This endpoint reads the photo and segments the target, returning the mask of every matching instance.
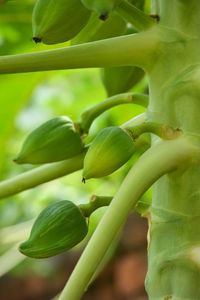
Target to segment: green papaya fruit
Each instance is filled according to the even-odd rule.
[[[38,164],[54,162],[63,160],[74,156],[82,152],[84,148],[84,145],[80,136],[74,125],[73,121],[67,117],[63,116],[49,120],[31,132],[29,136],[25,140],[21,150],[14,160],[16,163],[21,164],[27,163],[32,164]]]
[[[33,35],[33,39],[37,42],[42,42],[46,44],[52,44],[61,43],[69,40],[73,38],[87,23],[89,19],[91,13],[81,2],[81,0],[37,0],[37,1],[34,7],[32,19]]]
[[[111,11],[115,9],[115,7],[123,0],[81,0],[82,2],[85,6],[87,8],[90,10],[94,11],[99,15],[102,20],[105,20],[108,16]]]
[[[83,177],[83,181],[90,178],[97,178],[109,175],[119,168],[128,161],[135,151],[135,147],[132,138],[122,128],[118,127],[108,127],[103,130],[96,136],[89,149],[86,155],[84,160]]]
[[[144,76],[144,72],[142,69],[135,67],[129,66],[126,66],[122,67],[109,67],[101,69],[101,78],[104,86],[106,90],[107,94],[108,97],[112,96],[116,94],[127,92],[129,90],[141,80]]]
[[[122,35],[126,32],[126,23],[123,18],[118,15],[117,13],[113,12],[110,15],[108,19],[103,22],[99,19],[98,15],[94,12],[93,12],[88,23],[87,24],[72,41],[72,45],[74,45],[95,41],[105,39]]]
[[[88,226],[85,217],[81,213],[80,209],[76,205],[70,201],[64,200],[66,201],[60,201],[50,205],[43,210],[39,215],[34,224],[31,231],[29,239],[21,244],[20,244],[19,248],[20,252],[29,257],[36,258],[45,258],[53,256],[66,251],[72,248],[84,239],[88,231]]]
[[[122,66],[120,67],[109,67],[100,69],[100,73],[102,82],[107,93],[107,96],[110,97],[117,94],[124,93],[128,91],[133,87],[143,78],[145,74],[143,70],[139,68],[131,66]],[[127,35],[136,33],[136,30],[131,26],[127,26],[125,34]]]

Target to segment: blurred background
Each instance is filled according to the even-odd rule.
[[[92,194],[111,196],[115,194],[129,169],[140,154],[135,154],[130,161],[111,176],[101,179],[91,179],[84,186],[81,181],[81,171],[50,182],[0,201],[0,300],[46,300],[51,299],[61,291],[74,267],[86,243],[87,239],[78,247],[68,252],[49,259],[40,260],[27,258],[18,252],[17,248],[19,243],[28,237],[34,219],[48,204],[61,200],[69,200],[75,203],[82,203],[87,202]],[[19,166],[14,164],[13,159],[20,148],[27,134],[44,122],[51,118],[66,114],[75,121],[79,120],[81,113],[86,109],[106,98],[106,93],[102,83],[99,69],[41,72],[0,76],[0,180],[2,181],[34,168],[30,165]],[[83,299],[106,300],[143,300],[147,299],[144,287],[144,281],[147,267],[146,248],[147,221],[138,214],[133,211],[128,218],[126,224],[113,244],[111,248],[104,267],[99,276],[91,286]],[[67,46],[69,42],[51,46],[35,44],[32,39],[31,17],[34,1],[17,0],[19,1],[10,1],[0,7],[0,55],[5,55],[47,50]],[[93,123],[87,141],[91,141],[99,131],[108,126],[120,125],[130,119],[144,111],[139,105],[128,104],[113,108],[101,116]],[[101,208],[93,214],[90,223],[90,236],[107,208]],[[145,92],[147,84],[145,77],[131,90],[137,92]],[[152,191],[148,191],[144,197],[150,199]]]

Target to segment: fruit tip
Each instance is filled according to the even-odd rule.
[[[103,14],[99,16],[99,19],[103,21],[106,21],[107,17],[108,19],[108,14],[106,13],[107,14]]]
[[[83,177],[82,179],[82,183],[86,184],[84,183],[86,183],[86,179]]]
[[[36,43],[40,43],[42,41],[41,38],[35,37],[33,37],[33,39],[35,42]]]

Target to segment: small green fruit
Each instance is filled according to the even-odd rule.
[[[128,161],[135,151],[135,147],[133,141],[129,135],[125,131],[119,127],[108,127],[103,130],[97,135],[89,149],[85,157],[84,162],[83,176],[84,180],[91,178],[97,178],[109,175],[119,168]]]
[[[101,78],[105,88],[107,92],[108,97],[121,93],[127,92],[129,90],[141,80],[144,76],[144,71],[141,69],[136,67],[128,66],[124,66],[120,67],[109,67],[101,69]]]
[[[61,43],[69,40],[73,38],[87,23],[89,19],[91,12],[87,9],[84,6],[81,2],[81,0],[37,0],[33,12],[32,22],[33,26],[33,39],[37,42],[42,42],[46,44],[52,44]]]
[[[32,228],[29,239],[21,244],[19,248],[20,252],[29,257],[36,258],[45,258],[53,256],[66,251],[70,249],[76,245],[83,240],[86,235],[88,231],[88,227],[85,219],[76,205],[70,201],[65,200],[50,205],[43,210],[38,217],[35,222]]]
[[[50,120],[46,122],[39,127],[34,130],[26,139],[19,154],[15,157],[14,161],[20,164],[28,163],[31,164],[38,164],[54,162],[63,160],[74,156],[82,152],[84,147],[83,143],[80,136],[75,127],[73,121],[68,118],[69,117],[61,116]]]

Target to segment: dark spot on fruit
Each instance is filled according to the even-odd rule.
[[[35,37],[33,37],[33,39],[35,42],[36,43],[40,43],[41,42],[41,38]]]
[[[103,21],[104,21],[108,18],[108,14],[104,14],[100,16],[99,15],[99,19]]]

